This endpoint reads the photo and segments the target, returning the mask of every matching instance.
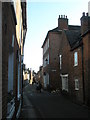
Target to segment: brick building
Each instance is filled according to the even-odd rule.
[[[44,87],[47,87],[48,84],[53,89],[60,89],[61,93],[68,95],[72,100],[78,103],[83,104],[90,106],[90,97],[89,93],[90,87],[90,83],[89,79],[90,79],[89,75],[90,67],[90,58],[89,51],[90,45],[89,41],[90,33],[90,18],[87,12],[86,16],[84,12],[83,15],[81,18],[81,26],[68,25],[68,20],[67,16],[63,15],[59,16],[58,21],[58,27],[52,30],[48,31],[48,33],[44,42],[42,46],[43,50],[43,69]]]
[[[60,77],[59,79],[59,74],[58,69],[59,71],[59,64],[58,66],[59,60],[58,55],[59,51],[60,35],[61,31],[58,30],[58,28],[55,28],[55,29],[48,31],[47,35],[44,42],[42,46],[43,50],[43,72],[44,88],[46,88],[50,85],[51,86],[55,89],[60,86],[57,85],[60,85],[59,81]]]
[[[21,105],[22,87],[22,69],[23,55],[23,51],[25,39],[26,31],[26,11],[25,13],[26,6],[26,2],[22,3],[20,2],[22,1],[17,1],[20,3],[18,4],[17,2],[13,1],[11,2],[0,2],[0,90],[0,119],[9,118],[14,118],[19,116],[20,107]],[[22,11],[22,23],[21,24],[20,29],[18,28],[20,32],[19,40],[17,37],[17,31],[16,26],[18,26],[19,22],[18,24],[19,18],[17,17],[17,13],[20,13],[17,10],[18,7],[21,7],[22,10],[24,9],[24,11]],[[20,42],[17,41],[20,40]],[[23,5],[24,3],[24,7]],[[21,11],[20,12],[21,14]]]
[[[43,66],[41,66],[40,65],[39,70],[36,74],[34,80],[35,78],[35,82],[40,81],[40,82],[42,85],[42,87],[44,87],[43,74]]]
[[[61,87],[61,91],[69,95],[72,100],[78,103],[83,104],[89,105],[89,95],[88,91],[90,83],[89,82],[89,63],[89,34],[90,18],[87,13],[86,17],[84,12],[83,15],[81,18],[81,25],[80,27],[74,26],[70,26],[69,24],[67,31],[66,29],[62,31],[62,38],[60,46],[60,55],[59,53],[60,59],[60,77]],[[85,40],[84,36],[87,36]]]

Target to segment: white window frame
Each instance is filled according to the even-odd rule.
[[[64,90],[68,92],[68,74],[64,75],[60,74],[62,75],[60,75],[62,79],[62,90]],[[67,82],[66,80],[67,78]],[[65,80],[65,78],[66,78],[66,79]],[[67,84],[66,85],[66,83],[67,83]]]
[[[44,82],[44,88],[48,87],[46,86],[49,85],[49,73],[45,73],[47,74],[43,76]]]
[[[75,79],[75,90],[79,90],[79,80],[77,79]]]
[[[49,47],[49,38],[48,38],[43,48],[43,53],[44,55]]]
[[[60,70],[62,67],[62,55],[59,55],[59,58],[60,62],[59,60],[60,64]]]
[[[47,54],[47,55],[43,60],[43,65],[44,67],[48,65],[49,63],[49,54]],[[47,61],[46,62],[46,60],[47,60]]]
[[[74,66],[78,66],[78,52],[74,52]]]

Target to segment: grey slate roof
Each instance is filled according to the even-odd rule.
[[[81,31],[81,26],[73,25],[69,25],[68,28],[70,30],[74,30]]]
[[[81,38],[81,33],[80,35],[81,27],[81,26],[72,25],[68,25],[68,30],[64,30],[66,34],[67,38],[67,39],[69,42],[71,49],[75,47],[76,45],[76,47],[80,44]],[[42,49],[44,45],[48,36],[49,32],[58,32],[63,31],[58,29],[60,28],[57,27],[51,30],[49,30],[43,43],[42,47]]]
[[[80,31],[70,30],[65,30],[65,32],[66,36],[71,48],[76,47],[80,44],[81,40],[82,40]]]

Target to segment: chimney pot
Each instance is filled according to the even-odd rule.
[[[61,15],[61,19],[63,16],[64,15]]]
[[[59,17],[60,19],[60,14]]]
[[[86,16],[88,16],[88,13],[86,13]]]
[[[83,12],[83,16],[85,16],[85,12]]]
[[[67,19],[67,16],[66,17]]]

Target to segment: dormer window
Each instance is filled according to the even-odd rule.
[[[78,66],[78,52],[75,52],[74,55],[74,66]]]

